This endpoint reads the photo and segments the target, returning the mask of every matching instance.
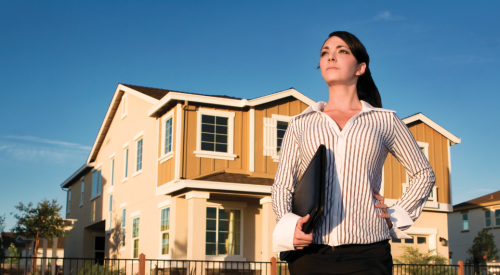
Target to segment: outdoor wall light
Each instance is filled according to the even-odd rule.
[[[447,240],[444,238],[440,237],[439,240],[442,245],[443,246],[447,246],[448,244],[448,240]]]

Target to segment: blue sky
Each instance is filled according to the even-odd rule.
[[[14,225],[14,219],[9,214],[18,203],[57,198],[60,203],[65,204],[65,195],[59,185],[85,162],[118,83],[123,83],[198,93],[227,95],[246,98],[253,98],[293,87],[314,100],[327,100],[327,87],[316,68],[319,61],[319,49],[331,31],[344,30],[354,33],[365,45],[371,58],[371,70],[382,97],[384,107],[395,110],[401,118],[421,112],[463,140],[451,148],[454,204],[499,190],[500,177],[497,171],[499,147],[500,122],[496,107],[500,98],[500,16],[500,2],[432,1],[405,2],[341,1],[106,1],[0,1],[0,115],[3,119],[0,126],[0,214],[7,213],[7,231]]]

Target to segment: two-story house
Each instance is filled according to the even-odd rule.
[[[467,250],[472,246],[474,238],[478,235],[479,231],[486,230],[493,235],[496,247],[500,249],[500,190],[462,203],[458,204],[453,207],[453,212],[448,214],[449,233],[450,243],[450,250],[453,254],[453,263],[457,263],[460,260],[464,261],[472,255],[468,255]]]
[[[120,84],[117,88],[86,163],[61,185],[68,193],[67,218],[76,220],[72,232],[66,239],[66,257],[103,257],[136,258],[142,252],[149,258],[167,259],[267,261],[273,256],[271,236],[276,223],[271,204],[270,191],[278,164],[281,141],[291,117],[299,114],[315,102],[293,89],[287,90],[250,100],[223,96],[211,96]],[[404,119],[427,155],[437,175],[437,185],[421,217],[409,232],[415,236],[415,246],[419,237],[425,237],[427,247],[438,248],[447,255],[447,248],[436,247],[439,236],[447,238],[446,212],[451,212],[449,147],[460,140],[421,114]],[[383,194],[393,203],[401,195],[407,182],[404,170],[391,155],[385,166]]]

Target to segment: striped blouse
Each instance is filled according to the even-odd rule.
[[[373,107],[363,100],[361,112],[352,117],[341,131],[333,119],[321,111],[327,103],[319,102],[306,109],[303,113],[292,118],[282,142],[279,164],[272,190],[272,202],[278,224],[273,235],[274,252],[293,249],[293,232],[298,216],[291,212],[292,196],[295,186],[320,144],[324,144],[327,149],[326,195],[324,213],[317,227],[313,230],[313,243],[335,246],[349,244],[368,244],[388,239],[396,233],[390,232],[384,219],[378,215],[383,211],[373,206],[377,202],[373,197],[372,189],[380,190],[384,163],[388,152],[394,155],[405,168],[409,177],[409,187],[389,210],[395,231],[408,229],[419,216],[434,185],[435,179],[433,171],[427,159],[420,149],[408,128],[396,115],[394,111]]]

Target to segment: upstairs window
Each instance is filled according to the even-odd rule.
[[[128,178],[128,174],[129,152],[129,148],[127,144],[124,148],[124,170],[123,181],[124,181]]]
[[[71,197],[71,189],[68,189],[67,196],[68,196],[67,199],[67,212],[69,215],[70,211]]]
[[[121,106],[122,104],[121,112],[122,110],[121,119],[122,119],[126,117],[128,112],[128,99],[127,94],[124,94],[122,98],[122,101]]]
[[[136,142],[137,146],[136,163],[136,172],[140,171],[142,170],[142,166],[143,148],[143,139],[141,138]]]
[[[111,167],[110,171],[111,169],[110,180],[110,185],[113,186],[114,184],[114,172],[115,160],[113,157],[111,160]]]
[[[468,215],[468,213],[462,213],[462,230],[464,231],[469,230]]]
[[[80,206],[83,206],[84,200],[84,199],[85,183],[83,177],[81,180],[81,193],[80,202]]]
[[[221,159],[230,160],[234,160],[237,156],[233,154],[234,140],[234,121],[235,113],[230,112],[206,109],[200,109],[198,110],[197,137],[197,149],[195,153],[197,157]]]
[[[91,200],[101,194],[101,171],[100,169],[98,170],[94,170],[92,174],[92,196]]]
[[[490,210],[486,210],[484,211],[485,221],[485,227],[487,227],[487,228],[492,226],[491,213],[491,211]]]
[[[173,156],[173,137],[174,119],[173,121],[174,116],[175,108],[173,110],[169,111],[166,115],[162,117],[161,128],[162,135],[161,138],[161,155],[159,160],[162,163],[172,158]]]
[[[282,144],[282,141],[290,121],[291,117],[287,116],[273,114],[271,118],[265,117],[264,120],[264,129],[263,133],[264,151],[264,155],[272,157],[273,161],[278,162]]]
[[[500,209],[496,209],[494,213],[495,213],[495,222],[496,226],[500,226]]]
[[[419,146],[422,152],[425,156],[428,160],[429,158],[429,143],[425,142],[420,142],[418,141],[417,143]]]

